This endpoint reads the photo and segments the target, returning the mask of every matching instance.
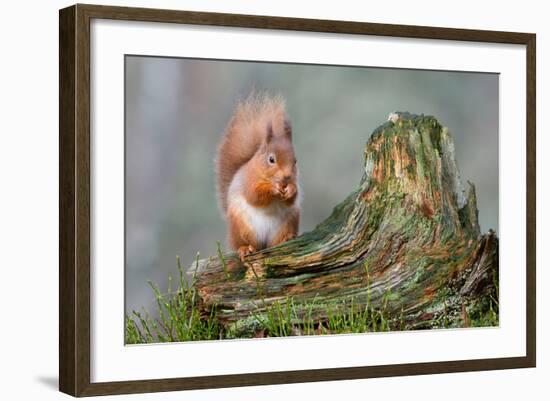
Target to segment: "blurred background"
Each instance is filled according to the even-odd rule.
[[[216,240],[226,243],[226,228],[216,203],[214,161],[217,144],[237,102],[253,90],[270,92],[284,96],[293,129],[293,140],[298,162],[303,193],[301,231],[309,231],[328,216],[335,205],[358,185],[363,169],[363,148],[372,131],[386,120],[391,111],[432,114],[451,131],[455,141],[456,155],[463,183],[470,179],[476,186],[481,231],[498,230],[498,74],[267,63],[126,56],[125,65],[126,89],[126,175],[125,179],[126,237],[126,313],[145,307],[150,312],[155,301],[146,280],[153,280],[165,290],[168,275],[178,278],[176,256],[180,255],[183,266],[189,266],[199,251],[202,257],[216,254]]]

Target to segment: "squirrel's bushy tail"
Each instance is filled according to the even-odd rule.
[[[279,96],[270,96],[264,93],[251,93],[246,100],[239,102],[226,128],[218,148],[215,163],[217,179],[217,191],[220,208],[224,213],[227,209],[227,194],[232,180],[239,169],[252,158],[262,143],[269,123],[275,123],[286,120],[285,104],[283,99]]]

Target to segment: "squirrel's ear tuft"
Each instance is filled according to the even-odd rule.
[[[272,124],[270,121],[267,126],[266,143],[269,144],[273,138],[273,129]]]
[[[290,123],[291,122],[286,119],[284,121],[284,132],[288,137],[288,138],[292,139],[292,128]]]

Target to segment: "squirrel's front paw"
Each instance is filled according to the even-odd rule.
[[[250,254],[256,252],[256,249],[251,245],[245,245],[238,248],[238,252],[241,262],[244,262],[244,258]]]
[[[292,184],[288,184],[282,192],[281,190],[281,195],[284,201],[285,200],[289,200],[295,197],[297,192],[296,186]]]
[[[283,193],[281,188],[280,185],[273,185],[271,188],[271,195],[274,197],[282,197],[282,195]]]

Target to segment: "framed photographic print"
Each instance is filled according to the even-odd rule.
[[[60,11],[60,391],[76,396],[147,392],[530,367],[535,367],[535,34],[86,5],[75,5]]]

